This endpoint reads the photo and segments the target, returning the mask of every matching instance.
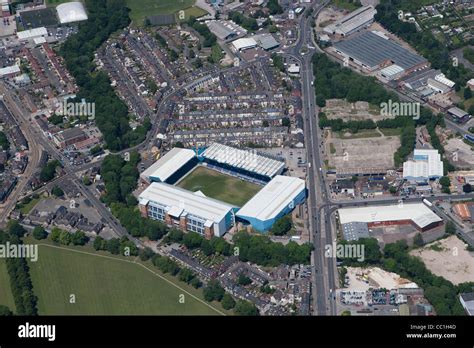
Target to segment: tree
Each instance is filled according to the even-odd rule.
[[[421,233],[417,233],[414,238],[413,242],[416,246],[420,247],[424,245],[423,237],[422,237]]]
[[[472,191],[472,185],[468,183],[464,185],[463,186],[463,192],[466,193],[471,193]]]
[[[7,225],[7,229],[10,235],[19,237],[19,238],[24,236],[26,233],[27,232],[20,223],[16,220],[10,220]]]
[[[467,86],[464,90],[464,99],[467,100],[471,98],[472,98],[472,93],[470,88],[468,87]]]
[[[200,279],[196,277],[191,280],[190,285],[197,289],[201,287],[202,286],[202,282],[199,280]]]
[[[259,315],[259,312],[256,306],[252,303],[248,301],[243,300],[239,300],[236,304],[234,309],[235,313],[235,314],[243,316],[255,316]]]
[[[184,282],[189,284],[195,277],[194,273],[190,270],[186,268],[182,268],[178,273],[178,279]]]
[[[89,177],[90,176],[84,176],[82,180],[83,184],[87,186],[91,185],[91,181]]]
[[[4,305],[0,305],[0,316],[9,316],[13,315],[12,311],[8,307]]]
[[[186,247],[190,249],[194,249],[200,247],[203,239],[198,233],[192,232],[188,232],[190,233],[185,234],[183,238],[183,243]]]
[[[277,220],[271,228],[270,232],[275,235],[279,236],[283,236],[284,235],[291,230],[292,226],[292,219],[291,214],[288,214]]]
[[[204,299],[209,302],[211,302],[215,300],[217,301],[221,301],[225,293],[225,291],[216,279],[212,279],[214,280],[209,281],[207,285],[204,289],[203,291]]]
[[[106,250],[111,253],[116,255],[120,253],[120,240],[117,238],[113,238],[106,243]]]
[[[93,244],[94,249],[97,250],[104,250],[105,248],[106,241],[101,237],[99,236],[97,236],[94,241]]]
[[[450,220],[448,220],[445,225],[445,233],[450,235],[455,233],[456,231],[456,227],[454,223]]]
[[[71,241],[73,245],[79,245],[83,246],[84,245],[88,242],[89,238],[87,237],[83,231],[77,231],[71,235]]]
[[[64,195],[64,191],[58,186],[54,186],[51,191],[52,194],[56,197],[63,197]]]
[[[154,252],[151,248],[147,247],[144,248],[139,251],[139,256],[142,261],[146,261],[150,259],[154,256],[155,253]]]
[[[390,186],[389,191],[391,194],[395,194],[397,192],[397,188],[394,186]]]
[[[222,299],[221,303],[223,308],[227,310],[229,310],[235,307],[236,303],[232,296],[230,294],[226,293],[225,293]]]
[[[36,226],[33,230],[32,234],[35,239],[38,240],[42,240],[47,238],[48,234],[44,228],[40,226]]]
[[[237,282],[239,285],[246,286],[251,284],[252,282],[252,280],[247,276],[243,273],[240,273],[238,277]]]

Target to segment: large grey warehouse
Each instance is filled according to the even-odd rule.
[[[351,38],[334,43],[334,47],[337,53],[345,58],[370,71],[374,71],[381,68],[394,64],[402,68],[406,73],[429,66],[429,62],[421,56],[406,49],[390,39],[372,31],[368,31]]]

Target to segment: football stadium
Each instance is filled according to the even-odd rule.
[[[253,150],[240,149],[217,143],[215,143],[204,149],[194,150],[178,148],[173,148],[141,174],[141,180],[147,187],[139,196],[139,206],[142,216],[161,221],[184,231],[194,231],[209,238],[213,236],[221,236],[238,223],[252,226],[255,230],[266,233],[278,219],[289,213],[298,205],[304,202],[306,195],[305,181],[301,179],[282,175],[285,169],[285,161],[279,158]]]

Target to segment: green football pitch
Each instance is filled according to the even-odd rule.
[[[193,288],[171,276],[162,274],[150,263],[143,264],[139,262],[135,262],[133,258],[122,258],[96,253],[92,250],[63,247],[40,243],[37,262],[30,262],[30,271],[35,294],[38,298],[38,309],[40,315],[221,315],[226,313],[214,303],[209,304],[202,299],[202,291]]]
[[[258,185],[227,175],[215,171],[202,166],[199,166],[192,172],[186,176],[183,180],[178,183],[179,188],[180,187],[194,192],[199,191],[203,192],[206,196],[223,201],[236,206],[241,207],[257,193],[262,187]]]

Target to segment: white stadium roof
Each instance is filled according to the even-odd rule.
[[[77,1],[73,2],[69,2],[58,5],[56,8],[58,14],[59,20],[61,24],[83,21],[88,19],[86,12],[82,3]]]
[[[372,206],[353,208],[344,208],[338,210],[341,225],[342,224],[356,222],[364,222],[368,223],[393,221],[410,220],[414,222],[419,228],[424,228],[432,223],[442,221],[442,219],[431,210],[423,203],[406,203],[398,205],[382,206]]]
[[[175,173],[183,166],[191,160],[195,155],[194,151],[189,149],[173,148],[156,162],[148,168],[141,174],[141,178],[148,181],[152,181],[149,178],[157,179],[163,182],[169,178]]]
[[[238,168],[261,175],[272,177],[278,174],[286,167],[284,162],[269,158],[247,150],[243,150],[217,143],[214,143],[206,149],[202,154],[203,157],[217,162]]]
[[[163,183],[152,183],[147,189],[140,194],[139,199],[140,204],[146,205],[150,202],[155,202],[169,207],[168,213],[174,216],[179,217],[184,211],[193,215],[218,223],[234,208],[232,206],[217,200],[210,198],[170,185]]]
[[[295,197],[305,189],[305,181],[298,178],[278,175],[265,186],[249,201],[237,212],[237,216],[242,216],[254,218],[263,221],[269,220],[274,218],[294,201]]]

